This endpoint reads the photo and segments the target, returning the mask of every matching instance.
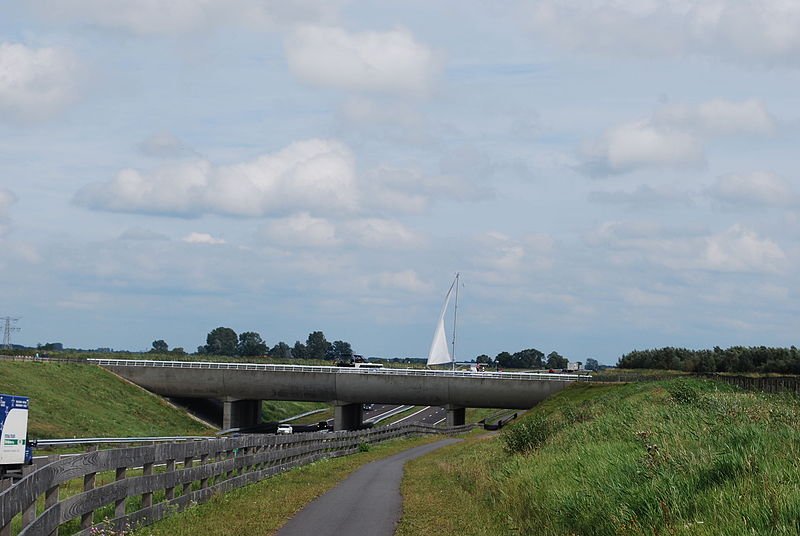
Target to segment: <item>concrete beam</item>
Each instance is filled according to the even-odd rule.
[[[223,399],[223,420],[222,429],[227,430],[233,428],[240,428],[258,425],[261,423],[261,412],[262,400],[241,399],[227,398]]]
[[[449,427],[460,426],[465,424],[465,408],[463,407],[450,404],[446,404],[445,407],[447,414],[446,421],[446,425]]]
[[[334,431],[349,430],[357,430],[361,428],[363,424],[363,412],[361,403],[353,403],[338,401],[334,401]]]

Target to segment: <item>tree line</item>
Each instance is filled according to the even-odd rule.
[[[566,369],[569,363],[569,359],[561,355],[557,351],[553,351],[546,355],[542,351],[533,348],[518,351],[512,354],[506,351],[501,352],[493,359],[486,354],[482,354],[476,357],[476,362],[504,368],[539,369]],[[588,370],[598,370],[599,364],[594,358],[587,358],[584,368]]]
[[[657,349],[635,350],[620,357],[617,366],[621,368],[636,368],[678,370],[702,373],[725,372],[750,372],[800,374],[800,351],[794,346],[787,348],[733,346],[726,349],[715,346],[713,350],[694,350],[683,348],[666,347]]]
[[[230,327],[217,327],[207,334],[205,345],[198,346],[197,354],[206,355],[253,357],[264,356],[283,359],[304,359],[352,361],[354,354],[350,343],[340,340],[329,342],[322,331],[314,331],[310,333],[304,343],[298,340],[291,346],[282,341],[270,347],[258,332],[248,331],[238,334]],[[168,345],[165,341],[160,339],[152,342],[150,352],[162,354],[171,353],[185,353],[181,347],[170,350]]]

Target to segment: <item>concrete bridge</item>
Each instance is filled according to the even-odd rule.
[[[564,374],[449,371],[418,369],[376,369],[341,367],[170,361],[89,359],[95,363],[152,392],[169,397],[218,398],[224,402],[223,429],[259,424],[261,400],[283,400],[329,402],[335,404],[334,425],[336,430],[350,430],[362,427],[362,403],[404,404],[447,407],[447,426],[465,424],[465,407],[528,409],[575,381],[588,380],[587,376]]]

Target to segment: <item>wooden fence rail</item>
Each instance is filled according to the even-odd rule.
[[[408,424],[353,432],[311,433],[281,436],[273,435],[251,435],[198,442],[186,442],[104,450],[52,461],[30,472],[11,487],[0,492],[0,536],[11,536],[11,521],[20,516],[20,528],[16,536],[57,535],[60,526],[74,519],[80,519],[79,535],[90,535],[93,525],[106,522],[99,516],[108,517],[108,525],[118,531],[150,524],[193,503],[202,503],[214,495],[253,483],[291,468],[321,459],[358,452],[359,446],[413,434],[438,433],[460,433],[470,430],[474,424],[445,429],[422,424]],[[60,500],[59,492],[68,483],[75,487],[75,480],[83,491]],[[98,474],[105,473],[103,481],[110,479],[113,470],[113,481],[97,486]],[[129,474],[129,470],[137,470],[136,476]]]

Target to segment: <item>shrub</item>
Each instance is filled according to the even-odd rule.
[[[523,421],[508,428],[501,435],[505,450],[510,453],[526,453],[534,450],[544,443],[555,431],[555,427],[546,417],[539,415],[533,415]]]

